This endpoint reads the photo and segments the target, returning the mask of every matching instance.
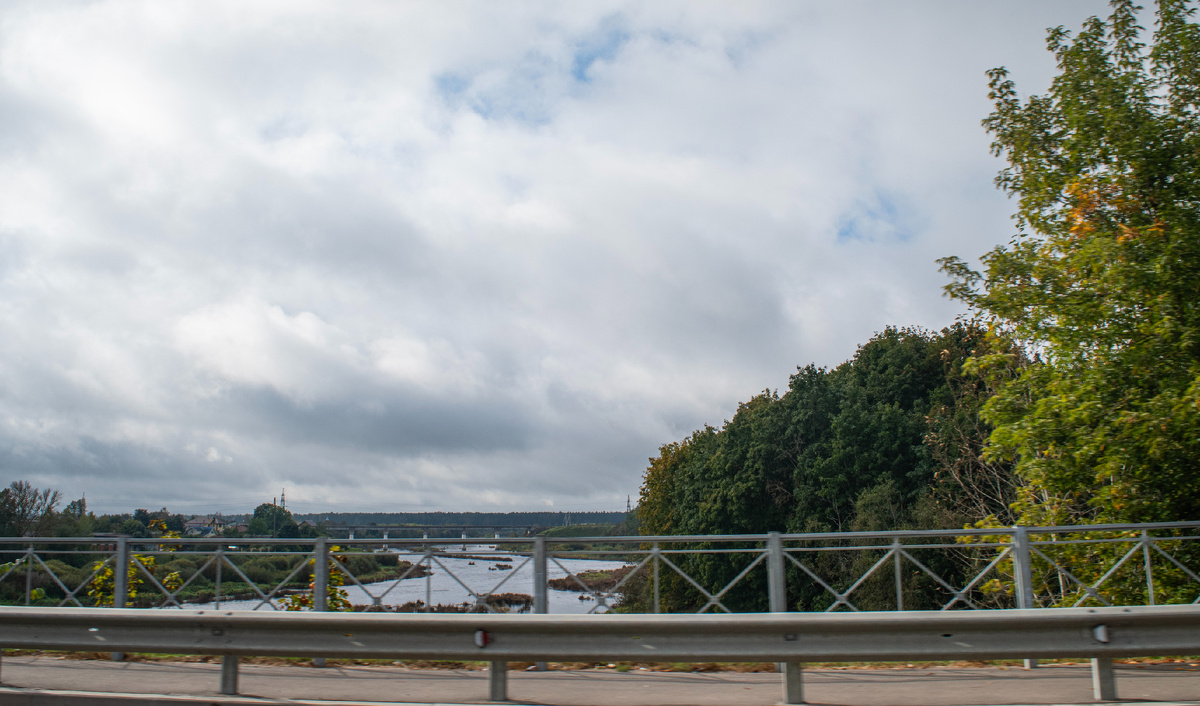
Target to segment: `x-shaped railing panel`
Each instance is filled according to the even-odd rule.
[[[440,567],[461,587],[474,599],[476,606],[482,606],[489,612],[499,612],[486,600],[531,561],[531,557],[527,557],[513,569],[508,570],[504,578],[489,590],[484,592],[476,592],[464,582],[435,555],[429,554],[430,560]]]
[[[372,605],[377,606],[382,605],[382,600],[404,580],[421,567],[421,563],[433,554],[427,551],[421,562],[413,562],[408,569],[396,579],[389,580],[390,584],[387,589],[378,595],[373,594],[366,586],[370,584],[364,584],[343,564],[336,557],[331,555],[330,559],[341,572],[346,576],[372,600]]]
[[[88,576],[73,589],[69,588],[58,574],[30,547],[25,551],[24,555],[14,561],[7,571],[0,575],[0,582],[4,581],[7,577],[23,565],[28,569],[34,566],[35,561],[41,568],[63,592],[65,596],[56,606],[61,607],[72,601],[79,607],[85,607],[83,603],[76,597],[80,591],[88,587],[100,571],[110,564],[114,560],[111,556],[96,564]]]
[[[1031,547],[1031,552],[1044,560],[1064,577],[1079,587],[1083,594],[1074,602],[1072,607],[1079,607],[1090,598],[1109,607],[1113,604],[1098,591],[1108,581],[1140,550],[1144,553],[1146,560],[1144,570],[1149,603],[1154,604],[1153,593],[1154,589],[1153,576],[1149,558],[1151,550],[1166,559],[1173,565],[1182,571],[1194,582],[1200,585],[1200,576],[1162,549],[1160,544],[1164,542],[1185,540],[1175,537],[1152,537],[1143,532],[1143,537],[1137,538],[1102,540],[1070,540],[1062,542],[1040,542],[1040,546],[1075,545],[1094,543],[1105,543],[1109,544],[1130,542],[1134,545],[1126,551],[1093,583],[1089,583],[1064,566],[1063,563],[1049,556],[1037,546]],[[1199,594],[1193,603],[1200,603]]]
[[[167,607],[169,603],[181,608],[183,607],[178,598],[179,593],[194,582],[198,577],[202,576],[204,571],[218,559],[218,555],[214,554],[198,568],[173,592],[168,589],[136,557],[130,558],[137,562],[140,572],[147,576],[155,586],[164,595],[164,599],[157,607]]]
[[[552,561],[586,592],[594,598],[597,604],[588,610],[588,614],[596,613],[601,607],[609,609],[608,600],[617,597],[622,587],[635,575],[655,558],[656,552],[648,555],[623,577],[620,581],[607,591],[597,590],[585,583],[580,577],[565,566],[555,557],[549,557]]]
[[[704,613],[714,606],[719,608],[727,613],[733,613],[720,599],[738,583],[755,567],[764,561],[766,554],[765,550],[759,549],[746,549],[747,553],[758,553],[757,557],[736,576],[715,594],[709,592],[693,578],[661,552],[658,555],[659,559],[678,574],[698,591],[707,599],[707,603],[696,612]]]
[[[110,559],[107,559],[103,562],[97,564],[88,577],[81,582],[76,588],[72,590],[67,587],[56,573],[38,555],[30,553],[31,555],[66,595],[66,597],[57,605],[60,607],[64,605],[69,601],[73,601],[78,607],[84,607],[82,603],[76,597],[77,593],[89,585],[94,577],[109,563]]]
[[[903,545],[896,544],[890,547],[877,546],[873,547],[847,548],[846,551],[884,550],[884,554],[868,569],[862,574],[844,591],[839,591],[793,554],[806,551],[802,549],[789,549],[784,551],[785,556],[791,564],[803,572],[834,599],[834,603],[826,608],[824,612],[831,612],[842,606],[856,612],[860,610],[848,597],[857,589],[890,559],[896,560],[897,557],[908,560],[950,593],[952,598],[941,606],[940,610],[949,610],[957,603],[961,602],[975,609],[983,608],[967,595],[986,575],[995,570],[1002,560],[1011,555],[1011,548],[1006,547],[981,570],[975,574],[961,589],[957,589],[916,557]],[[957,545],[945,545],[945,550],[957,549]],[[927,549],[943,547],[923,547]]]

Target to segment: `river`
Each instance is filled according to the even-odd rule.
[[[473,555],[481,558],[435,557],[430,576],[365,584],[371,594],[382,597],[380,602],[387,605],[400,605],[413,601],[426,601],[428,584],[429,603],[433,605],[474,602],[462,583],[477,593],[521,593],[533,595],[533,567],[531,558],[496,550],[490,545],[457,545],[438,549]],[[579,600],[591,594],[550,589],[548,593],[548,612],[555,614],[583,614],[598,608],[595,600]],[[547,558],[547,574],[550,579],[567,577],[567,573],[557,563],[577,574],[582,571],[620,568],[625,562],[590,559],[556,559]],[[350,604],[372,604],[372,597],[351,581],[345,587]],[[227,610],[251,610],[257,607],[260,599],[239,601],[222,601],[219,608]],[[400,559],[416,563],[424,558],[422,553],[396,552]],[[202,610],[216,609],[216,604],[210,603],[185,604],[187,609]],[[512,565],[512,569],[504,570],[497,568],[497,564]],[[270,610],[270,605],[263,605],[260,610]]]

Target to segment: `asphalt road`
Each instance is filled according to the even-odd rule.
[[[38,656],[5,656],[0,667],[0,704],[88,703],[80,692],[186,695],[200,699],[147,700],[143,703],[214,704],[330,701],[455,704],[484,702],[488,693],[486,671],[430,670],[368,666],[326,667],[241,665],[239,694],[255,699],[222,699],[218,694],[220,664],[173,662],[115,662]],[[808,703],[847,706],[944,706],[1016,704],[1093,704],[1089,669],[1086,665],[1046,666],[1032,671],[998,667],[975,668],[813,669],[805,670],[805,696]],[[765,673],[747,674],[728,672],[691,673],[597,670],[509,672],[509,697],[514,703],[565,706],[764,706],[779,703],[781,695],[780,675]],[[1200,704],[1200,666],[1170,665],[1117,665],[1117,687],[1121,701]]]

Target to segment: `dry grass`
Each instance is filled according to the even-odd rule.
[[[608,662],[548,662],[548,670],[607,670],[616,671],[768,673],[776,671],[775,663],[756,663]],[[836,662],[806,663],[805,668],[845,670],[860,669],[881,669],[980,668],[984,667],[1019,668],[1023,665],[1019,660],[973,661],[942,661],[847,663]],[[326,660],[328,666],[398,667],[423,670],[462,670],[479,671],[487,668],[487,661],[450,661],[371,659],[331,659]],[[110,660],[110,654],[105,652],[71,652],[15,649],[4,649],[5,656],[38,656],[72,660]],[[164,662],[219,663],[222,657],[216,655],[196,655],[125,653],[128,662]],[[1175,664],[1181,667],[1200,667],[1200,656],[1115,659],[1118,664],[1150,666]],[[241,664],[252,665],[312,667],[312,659],[293,657],[242,657]],[[1086,659],[1041,660],[1042,665],[1087,663]],[[511,672],[533,668],[534,662],[509,662]]]

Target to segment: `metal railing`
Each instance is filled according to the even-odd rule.
[[[588,612],[606,612],[619,605],[625,612],[747,612],[1068,607],[1200,603],[1200,522],[843,533],[559,538],[463,538],[335,540],[326,539],[132,538],[0,538],[0,602],[8,604],[180,608],[198,600],[218,608],[236,599],[250,609],[279,609],[290,594],[309,593],[312,609],[325,610],[330,577],[339,578],[365,606],[380,609],[396,604],[403,592],[419,611],[435,610],[432,582],[438,572],[451,581],[476,611],[506,611],[495,599],[502,591],[528,591],[527,610],[547,614],[554,574],[590,602]],[[599,559],[626,566],[617,579],[600,584],[579,568],[579,559]],[[495,564],[500,573],[465,576],[465,559]],[[398,550],[409,563],[380,574],[377,559],[395,559]],[[360,563],[374,568],[373,578],[353,568]],[[173,584],[166,580],[172,567],[183,567]],[[407,587],[424,580],[424,596]]]
[[[440,573],[467,597],[465,609],[491,613],[508,610],[496,601],[502,592],[528,587],[526,607],[536,614],[548,614],[555,580],[591,600],[588,613],[619,610],[639,613],[836,612],[933,610],[948,614],[999,608],[1099,607],[1200,602],[1200,522],[843,533],[558,538],[460,538],[331,540],[327,539],[137,538],[0,538],[0,601],[27,605],[186,608],[189,601],[203,600],[213,608],[280,609],[296,595],[309,595],[308,610],[327,611],[338,583],[359,593],[364,609],[382,610],[399,602],[407,586],[424,581],[423,600],[409,601],[409,609],[426,612],[445,609],[434,605],[433,576]],[[607,560],[609,568],[625,567],[603,584],[580,568],[580,559]],[[397,551],[409,561],[381,577],[353,570],[360,563],[378,568],[378,558],[397,559]],[[800,689],[799,663],[782,662],[785,685]],[[1111,683],[1111,665],[1093,663],[1098,685]],[[501,573],[466,575],[472,558]],[[255,573],[273,561],[273,575]],[[1026,650],[1028,667],[1037,650]]]
[[[1112,658],[1200,652],[1200,606],[1025,610],[927,611],[842,614],[618,615],[598,620],[585,616],[450,615],[373,615],[311,612],[299,614],[205,611],[138,611],[105,609],[0,607],[0,648],[87,650],[103,649],[161,653],[222,655],[222,693],[237,693],[238,655],[363,658],[410,658],[489,661],[490,700],[505,701],[507,661],[557,660],[756,661],[775,661],[798,666],[784,676],[784,701],[803,703],[800,662],[826,661],[1041,658],[1091,658],[1093,665],[1095,699],[1116,698]]]

